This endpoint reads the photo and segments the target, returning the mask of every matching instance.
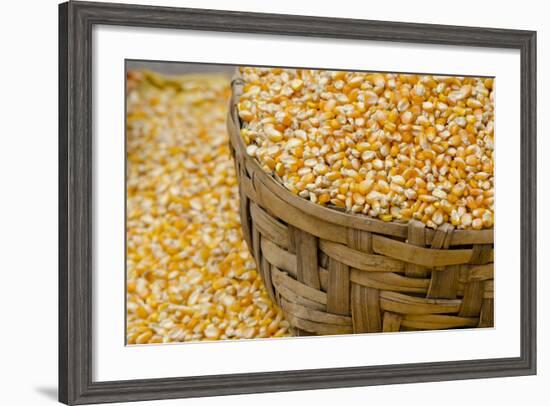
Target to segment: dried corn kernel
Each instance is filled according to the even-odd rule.
[[[315,203],[344,208],[349,211],[379,218],[385,221],[407,221],[412,218],[418,219],[433,229],[446,222],[463,229],[490,228],[493,224],[493,196],[484,197],[484,191],[494,191],[493,163],[494,133],[493,80],[488,78],[390,74],[292,69],[241,67],[240,71],[245,83],[245,92],[241,95],[238,106],[248,153],[256,158],[266,172],[277,175],[282,184],[294,193]],[[275,146],[278,152],[276,166],[267,151]],[[298,149],[295,145],[296,138],[302,141]],[[277,121],[283,112],[286,119]]]
[[[238,184],[229,150],[225,122],[230,86],[228,77],[213,75],[176,77],[165,77],[148,72],[128,72],[127,127],[127,338],[128,344],[137,344],[284,336],[289,335],[289,328],[280,310],[270,300],[243,239],[238,212]],[[271,327],[262,332],[253,326],[263,320]],[[280,131],[273,127],[271,131],[273,140]],[[241,118],[251,117],[241,111]],[[236,328],[243,321],[246,328]]]

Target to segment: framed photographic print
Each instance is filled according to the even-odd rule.
[[[59,220],[60,255],[59,398],[66,405],[523,375],[536,374],[536,71],[536,32],[528,31],[68,1],[59,6],[60,51]]]

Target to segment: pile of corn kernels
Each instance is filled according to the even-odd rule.
[[[256,157],[265,171],[272,174],[290,191],[313,202],[389,221],[406,221],[416,218],[433,229],[447,222],[461,229],[492,228],[494,219],[494,173],[493,166],[494,136],[493,78],[400,74],[243,67],[240,72],[245,84],[238,106],[243,125],[241,132],[249,155]]]
[[[229,148],[225,122],[230,91],[229,78],[215,75],[169,77],[143,71],[128,72],[127,120],[127,343],[132,344],[159,343],[208,340],[289,336],[289,327],[280,310],[269,299],[242,236],[238,208],[238,187]]]

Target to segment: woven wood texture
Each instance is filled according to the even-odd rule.
[[[264,172],[255,160],[246,154],[244,143],[240,135],[240,122],[235,104],[242,91],[242,81],[235,78],[227,123],[240,189],[240,211],[243,233],[269,294],[282,308],[296,335],[318,335],[482,327],[493,327],[493,230],[455,230],[447,223],[436,230],[427,229],[422,222],[414,221],[408,223],[386,222],[360,215],[347,213],[312,203],[289,192],[272,177]]]

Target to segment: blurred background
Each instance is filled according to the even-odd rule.
[[[155,62],[143,60],[127,60],[126,65],[126,70],[137,70],[144,69],[154,71],[158,73],[169,75],[177,75],[193,73],[221,73],[226,74],[231,77],[236,69],[236,65],[212,64],[208,64],[184,62]]]

